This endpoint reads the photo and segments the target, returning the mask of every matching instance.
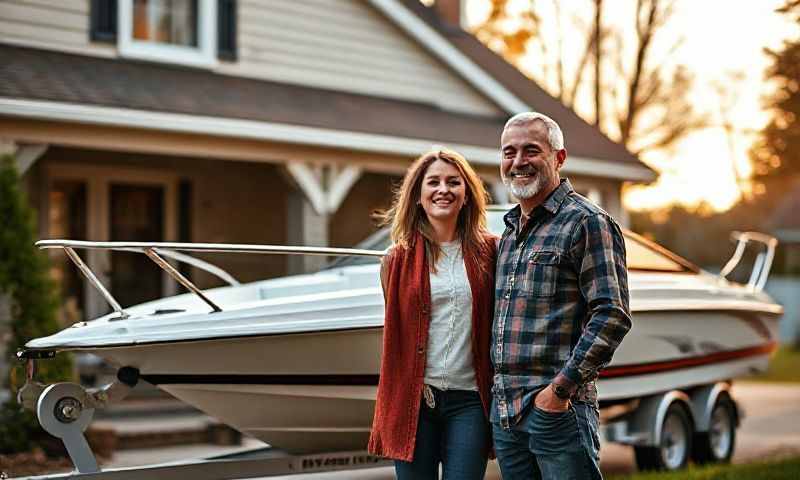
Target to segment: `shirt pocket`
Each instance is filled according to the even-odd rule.
[[[550,297],[555,295],[560,257],[557,251],[535,251],[528,257],[523,285],[523,290],[525,294],[537,297]]]

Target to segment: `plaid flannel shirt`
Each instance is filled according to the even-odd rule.
[[[517,423],[528,408],[535,393],[554,382],[568,387],[573,400],[597,404],[597,393],[595,383],[599,371],[611,360],[613,352],[631,327],[624,238],[619,227],[610,216],[594,204],[574,191],[569,181],[564,179],[545,201],[531,212],[530,217],[520,231],[519,223],[521,210],[518,205],[504,216],[506,227],[499,244],[496,275],[495,308],[491,354],[494,371],[492,420],[508,428]]]

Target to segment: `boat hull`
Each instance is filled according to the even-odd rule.
[[[356,450],[365,448],[372,419],[382,344],[382,327],[321,332],[284,334],[196,341],[169,342],[88,350],[118,365],[138,367],[143,378],[176,397],[250,436],[294,453],[307,453],[337,450]],[[774,347],[778,315],[737,311],[654,311],[635,313],[633,327],[597,383],[601,402],[613,402],[740,377],[765,370]]]

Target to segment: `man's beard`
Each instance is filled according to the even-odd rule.
[[[528,199],[537,195],[540,191],[542,187],[544,178],[541,171],[537,171],[531,182],[521,185],[514,182],[516,179],[512,174],[511,176],[501,175],[503,182],[509,190],[512,195],[518,199]]]

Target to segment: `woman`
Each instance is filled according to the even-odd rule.
[[[382,263],[381,278],[386,304],[381,371],[369,451],[374,454],[395,459],[397,478],[418,480],[437,479],[441,462],[444,480],[483,479],[492,438],[488,421],[491,377],[489,350],[493,305],[495,239],[485,228],[486,192],[479,177],[460,154],[449,150],[436,150],[422,155],[409,169],[390,209],[384,216],[385,222],[391,221],[393,247]]]

